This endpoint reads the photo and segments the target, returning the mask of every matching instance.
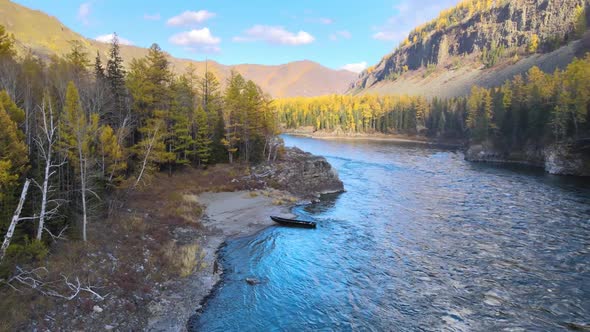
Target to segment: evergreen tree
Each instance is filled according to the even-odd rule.
[[[193,156],[194,135],[191,131],[192,124],[194,121],[193,113],[194,103],[194,94],[189,79],[183,75],[175,81],[172,87],[173,98],[170,113],[170,121],[172,122],[171,133],[169,139],[170,151],[174,152],[176,156],[175,160],[175,164],[185,165],[189,163]]]
[[[109,57],[106,68],[106,76],[111,95],[113,99],[113,105],[116,121],[115,125],[118,127],[122,126],[127,113],[127,103],[128,93],[125,81],[126,72],[123,65],[123,60],[120,54],[120,48],[118,36],[114,32],[109,53]]]
[[[88,54],[83,44],[78,39],[69,41],[71,48],[69,53],[65,57],[71,67],[73,72],[78,79],[86,74],[87,70],[90,66],[90,61],[88,58]]]
[[[24,142],[22,133],[17,127],[16,123],[5,109],[3,103],[0,103],[0,133],[0,229],[8,222],[9,217],[13,211],[15,200],[14,194],[16,189],[19,185],[19,180],[28,168],[28,154],[27,147]]]
[[[195,146],[196,154],[198,158],[199,164],[208,164],[210,160],[211,152],[212,141],[210,138],[210,131],[207,117],[207,113],[205,111],[202,106],[199,105],[195,112],[195,122],[197,129],[195,140]]]
[[[5,57],[10,57],[10,58],[16,55],[16,51],[14,49],[14,36],[7,33],[6,30],[4,26],[0,25],[0,58]]]
[[[97,51],[96,57],[95,59],[94,70],[95,78],[97,82],[104,82],[106,77],[105,74],[105,70],[103,66],[101,61],[99,52]]]

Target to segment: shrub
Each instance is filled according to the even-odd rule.
[[[38,261],[44,259],[47,255],[49,251],[44,243],[40,241],[36,240],[31,241],[26,237],[24,244],[12,244],[7,250],[7,257],[9,257],[17,262],[21,262]]]

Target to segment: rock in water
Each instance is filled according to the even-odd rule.
[[[246,278],[245,280],[248,284],[253,285],[259,284],[261,282],[257,279],[253,278]]]
[[[555,144],[545,149],[545,169],[549,174],[567,175],[590,176],[590,150],[588,150],[588,141],[585,147],[581,142],[578,147],[576,144]]]
[[[276,163],[271,171],[266,173],[269,182],[279,189],[286,190],[296,195],[306,197],[317,197],[322,194],[341,192],[344,190],[343,184],[334,168],[328,162],[324,157],[316,156],[296,148],[287,148],[282,158]]]
[[[513,163],[529,165],[544,168],[547,173],[560,175],[590,176],[590,140],[578,140],[578,141],[559,143],[544,147],[528,145],[521,150],[512,151],[499,149],[489,142],[470,145],[465,154],[465,159],[469,161],[478,162]]]

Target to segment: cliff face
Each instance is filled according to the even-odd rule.
[[[498,148],[489,143],[478,144],[469,146],[465,154],[465,160],[476,162],[505,163],[523,164],[543,168],[547,173],[559,175],[590,176],[590,140],[581,140],[576,142],[560,143],[544,147],[530,145],[521,151],[506,151]]]
[[[370,87],[377,83],[429,65],[444,66],[449,68],[456,65],[458,57],[479,56],[484,52],[490,55],[501,49],[506,53],[525,54],[530,44],[537,40],[541,51],[555,47],[556,41],[565,42],[576,39],[575,30],[578,17],[576,8],[581,7],[588,8],[588,0],[517,0],[505,1],[495,0],[500,4],[482,12],[468,16],[462,21],[441,29],[431,29],[414,40],[410,34],[411,41],[385,57],[374,67],[362,73],[356,81],[351,85],[351,89],[362,89]]]

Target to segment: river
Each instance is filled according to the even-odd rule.
[[[346,189],[345,194],[324,196],[320,203],[295,208],[294,212],[303,219],[317,221],[318,229],[312,230],[273,227],[253,236],[229,241],[220,251],[225,273],[222,283],[211,296],[202,313],[191,320],[189,328],[195,331],[445,331],[535,330],[552,331],[590,327],[590,182],[577,178],[552,176],[528,167],[507,167],[465,162],[460,152],[409,144],[354,140],[322,140],[285,136],[286,145],[324,156],[337,169]],[[250,276],[262,282],[253,286],[244,281]]]

